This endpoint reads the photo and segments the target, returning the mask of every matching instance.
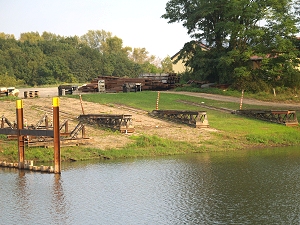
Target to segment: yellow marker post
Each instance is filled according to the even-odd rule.
[[[59,120],[59,99],[58,97],[54,97],[52,101],[53,109],[53,123],[54,141],[54,173],[60,174],[61,172],[61,162],[60,143],[60,139]]]
[[[18,147],[19,165],[19,169],[24,169],[24,156],[25,154],[24,135],[21,135],[20,132],[24,127],[23,118],[23,100],[17,100],[16,103],[16,109],[17,123],[18,135],[17,133],[18,139]]]

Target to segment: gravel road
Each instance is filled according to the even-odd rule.
[[[34,88],[18,88],[20,92],[19,95],[19,97],[23,98],[24,96],[24,92],[27,91],[27,92],[32,91],[38,91],[39,93],[39,97],[54,97],[58,96],[58,89],[57,87],[43,88],[38,88],[32,87]]]

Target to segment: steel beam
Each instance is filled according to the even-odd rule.
[[[20,130],[22,130],[24,125],[23,120],[23,100],[17,100],[16,103],[16,107],[17,125],[18,143],[18,149],[19,165],[19,169],[24,169],[24,158],[25,154],[24,135],[21,135]]]
[[[59,174],[61,173],[61,162],[60,143],[60,134],[59,115],[59,99],[58,97],[54,97],[52,102],[53,108],[53,127],[54,145],[54,173]]]
[[[153,110],[150,115],[156,116],[163,119],[169,119],[173,121],[182,123],[193,126],[197,128],[202,128],[209,127],[206,111],[195,111],[175,110]]]

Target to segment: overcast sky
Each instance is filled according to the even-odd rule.
[[[191,40],[182,24],[168,24],[167,20],[160,18],[165,12],[165,7],[168,0],[0,0],[0,31],[9,34],[14,34],[16,39],[19,39],[21,33],[28,32],[39,32],[41,34],[45,31],[64,36],[80,36],[87,33],[90,30],[104,30],[110,32],[123,40],[123,47],[128,46],[134,48],[146,48],[150,55],[154,55],[163,59],[168,55],[172,56],[180,50],[186,42]]]

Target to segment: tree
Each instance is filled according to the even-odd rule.
[[[59,35],[57,35],[53,33],[44,31],[41,37],[43,38],[43,40],[47,41],[51,41],[55,40],[57,41],[61,39],[62,39],[64,38]]]
[[[185,58],[188,66],[193,69],[193,72],[202,79],[216,82],[235,83],[239,83],[238,87],[248,86],[242,81],[250,81],[259,79],[267,83],[262,75],[267,73],[267,68],[278,66],[283,63],[292,65],[282,67],[287,71],[295,70],[294,66],[297,62],[296,57],[297,53],[292,41],[296,33],[298,32],[297,27],[299,11],[297,8],[299,1],[287,0],[213,0],[209,1],[205,0],[170,0],[166,6],[166,13],[161,17],[169,20],[168,23],[181,22],[186,29],[189,35],[196,40],[186,44],[181,51],[180,58]],[[249,62],[252,55],[257,55],[263,57],[263,65],[258,71],[254,71]],[[277,69],[272,75],[272,77],[284,77],[283,70]],[[206,45],[211,49],[208,51],[203,51],[198,47],[200,42]],[[268,60],[267,57],[278,58],[280,54],[281,60]],[[256,75],[262,76],[257,79]]]
[[[90,47],[94,49],[99,49],[97,50],[102,51],[101,46],[102,48],[102,44],[107,40],[105,39],[113,37],[111,32],[107,32],[103,30],[89,30],[86,34],[80,37],[80,40],[84,43]]]
[[[29,42],[34,43],[38,42],[38,41],[43,39],[44,38],[40,36],[38,32],[28,32],[24,33],[21,33],[19,41],[20,40],[22,42],[28,41]]]
[[[0,32],[0,38],[5,39],[15,39],[14,35],[12,34],[5,34],[4,32]]]
[[[162,68],[162,72],[165,73],[169,73],[173,72],[173,64],[171,59],[170,56],[168,56],[161,61]]]
[[[14,78],[20,83],[33,86],[36,85],[67,83],[88,82],[100,75],[136,77],[145,72],[156,73],[160,71],[157,60],[154,56],[147,56],[148,52],[143,48],[136,51],[145,54],[139,59],[139,63],[133,61],[131,57],[132,51],[131,47],[123,47],[123,43],[122,39],[111,35],[111,33],[103,31],[90,31],[85,35],[80,38],[76,36],[63,37],[46,31],[40,36],[38,32],[32,32],[22,33],[20,40],[14,39],[13,35],[9,35],[4,33],[0,33],[0,74],[5,74]]]
[[[149,52],[144,48],[134,48],[130,57],[133,61],[139,64],[143,64],[144,63],[148,60],[148,56]]]
[[[74,76],[70,73],[69,68],[66,61],[60,57],[56,56],[52,57],[48,57],[45,63],[39,67],[38,72],[37,84],[39,85],[50,84],[56,84],[61,82],[70,83],[75,82],[77,81]]]
[[[11,76],[6,73],[4,74],[0,74],[0,86],[5,87],[14,86],[18,85],[23,84],[22,81],[18,81],[14,76]]]

